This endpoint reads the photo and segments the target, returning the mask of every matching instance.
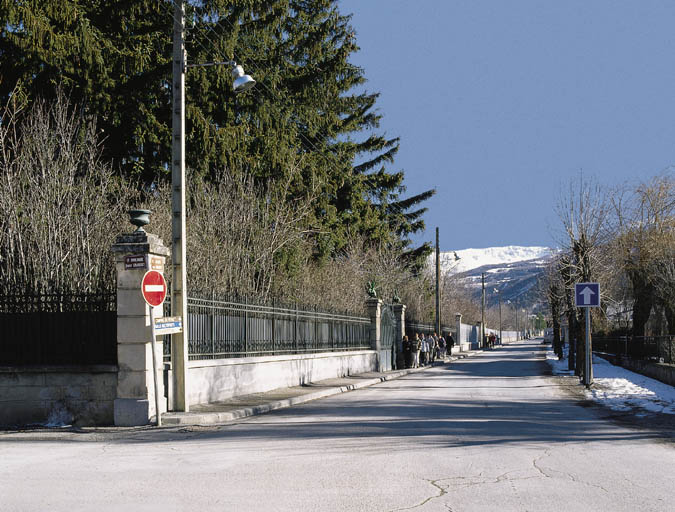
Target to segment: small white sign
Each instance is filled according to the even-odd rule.
[[[154,319],[156,335],[160,336],[162,335],[182,332],[182,317],[163,317],[161,318],[156,318]]]

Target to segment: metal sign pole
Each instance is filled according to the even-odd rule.
[[[159,394],[157,374],[156,338],[156,337],[154,307],[149,305],[150,309],[150,314],[152,338],[152,344],[151,348],[152,354],[153,374],[154,390],[156,413],[156,422],[157,426],[161,426],[160,399]]]
[[[592,353],[591,338],[591,325],[590,308],[595,307],[600,307],[600,287],[599,283],[587,282],[575,284],[575,306],[580,307],[585,309],[585,360],[583,382],[586,387],[590,387],[593,383]]]
[[[591,340],[590,327],[591,329],[590,314],[590,307],[585,307],[585,357],[585,363],[584,382],[587,388],[593,384],[592,365]]]

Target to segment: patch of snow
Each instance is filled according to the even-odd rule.
[[[67,427],[71,425],[73,419],[72,416],[65,406],[57,402],[52,409],[49,414],[46,422],[44,426],[52,428],[61,427]]]
[[[614,410],[625,411],[636,409],[641,409],[645,411],[669,414],[675,414],[675,387],[668,385],[656,380],[614,365],[594,354],[593,365],[594,383],[591,389],[584,391],[587,397]],[[547,354],[547,361],[556,375],[573,375],[574,372],[567,369],[568,362],[566,358],[560,362],[550,349]]]
[[[559,360],[556,354],[552,350],[548,349],[546,356],[547,362],[551,367],[554,375],[573,375],[574,371],[568,370],[568,366],[567,353],[566,351],[567,347],[565,347],[565,356],[563,360]]]

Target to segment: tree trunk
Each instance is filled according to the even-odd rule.
[[[553,335],[553,349],[559,360],[563,360],[563,350],[560,333],[560,322],[559,318],[560,314],[558,303],[553,300],[551,304]]]
[[[645,335],[645,327],[650,315],[653,305],[653,296],[648,286],[634,286],[634,297],[635,299],[633,307],[633,336],[637,337],[641,337]]]
[[[577,342],[576,359],[576,365],[575,374],[581,378],[583,378],[584,374],[585,362],[585,325],[583,321],[576,318],[576,338]]]
[[[576,317],[573,311],[569,311],[568,316],[569,345],[568,362],[568,370],[576,372],[576,348],[577,338]]]
[[[664,311],[666,318],[668,326],[667,331],[669,335],[675,335],[675,309],[672,305],[664,304]]]

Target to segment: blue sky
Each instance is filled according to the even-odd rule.
[[[360,50],[350,60],[364,69],[368,91],[382,93],[376,105],[383,117],[379,131],[402,140],[393,170],[404,169],[409,196],[434,187],[438,194],[427,202],[426,231],[414,241],[434,241],[436,225],[440,228],[441,250],[511,245],[558,245],[559,221],[553,209],[562,188],[581,173],[606,185],[640,182],[660,173],[675,162],[675,1],[633,0],[338,0],[342,14],[353,14],[352,23]]]

